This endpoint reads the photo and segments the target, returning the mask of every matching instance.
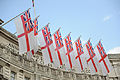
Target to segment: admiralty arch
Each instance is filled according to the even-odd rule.
[[[5,28],[0,27],[0,80],[120,80],[120,53],[108,54],[109,59],[114,69],[113,70],[113,71],[106,76],[102,76],[101,74],[91,75],[90,76],[89,70],[86,69],[83,73],[77,73],[73,70],[69,71],[65,71],[64,68],[60,68],[56,69],[52,67],[52,65],[45,66],[43,63],[43,59],[42,54],[40,48],[37,52],[33,57],[32,59],[27,58],[27,56],[25,55],[19,55],[18,50],[18,44],[17,37],[13,34],[4,29]]]

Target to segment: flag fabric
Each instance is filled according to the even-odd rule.
[[[34,43],[35,47],[34,45],[34,53],[36,53],[38,49],[38,22],[37,17],[33,22],[33,27],[34,25],[33,29],[34,33],[34,41],[35,39]]]
[[[33,4],[32,6],[34,7],[34,1],[35,0],[32,0],[32,4]]]
[[[67,59],[66,68],[69,69],[74,69],[75,65],[75,57],[74,53],[73,46],[70,35],[70,32],[65,38],[64,40],[65,44],[65,49],[67,58],[65,59]]]
[[[86,69],[84,68],[87,68],[87,63],[85,58],[85,54],[83,50],[82,44],[80,38],[80,36],[74,43],[74,53],[76,57],[75,56],[76,64],[76,71],[78,72],[80,72]]]
[[[95,52],[99,61],[99,63],[101,66],[103,75],[105,76],[106,75],[110,72],[113,70],[111,69],[113,69],[111,64],[105,51],[101,42],[100,40],[99,42],[95,48]]]
[[[60,31],[60,27],[53,35],[54,36],[55,50],[57,54],[57,59],[59,59],[59,63],[57,63],[61,66],[65,67],[66,61],[66,57],[65,50],[63,42]]]
[[[37,18],[33,21],[34,29],[34,35],[37,36],[38,34],[38,22]]]
[[[89,39],[88,41],[83,48],[84,48],[84,51],[86,58],[88,66],[89,66],[90,72],[92,75],[95,74],[97,74],[98,73],[100,68],[99,67],[99,66],[96,54],[95,54],[91,43]]]
[[[26,53],[27,54],[27,58],[30,59],[31,59],[36,52],[37,52],[38,48],[38,23],[37,18],[33,21],[33,25],[34,37],[34,49]]]
[[[18,36],[16,37],[18,37],[19,47],[19,51],[20,55],[22,53],[28,52],[34,49],[34,42],[35,40],[34,39],[33,26],[29,11],[28,9],[24,14],[19,17],[18,16],[15,20],[15,23],[17,31]]]
[[[57,66],[58,60],[57,58],[56,60],[57,54],[55,51],[55,48],[53,44],[52,36],[50,32],[49,24],[48,24],[39,32],[38,36],[39,34],[39,38],[38,38],[40,45],[43,56],[44,62],[45,65],[52,64],[53,64],[53,68],[54,66],[55,68],[59,66],[58,64]]]

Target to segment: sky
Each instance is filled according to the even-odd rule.
[[[120,0],[34,0],[35,2],[35,8],[36,16],[40,15],[40,17],[38,19],[39,29],[46,25],[48,23],[50,23],[50,27],[51,33],[54,33],[60,26],[61,28],[61,33],[63,38],[70,32],[71,32],[71,36],[73,43],[81,34],[81,38],[83,45],[87,42],[90,37],[93,47],[96,46],[100,38],[107,53],[110,49],[112,49],[116,47],[120,47]],[[32,6],[32,0],[0,0],[0,18],[5,22],[16,16],[29,8],[31,8],[30,11],[31,17],[33,21],[35,17],[34,11],[34,9]],[[14,33],[16,32],[16,28],[13,20],[4,26],[2,27],[4,28],[9,31],[9,32]]]

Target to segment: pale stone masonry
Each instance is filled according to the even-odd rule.
[[[120,80],[120,54],[112,54],[108,55],[109,58],[114,68],[114,69],[109,75],[105,76],[99,75],[101,74],[91,75],[89,74],[89,70],[87,70],[82,73],[75,73],[75,71],[73,70],[69,71],[65,71],[64,68],[60,68],[56,69],[52,67],[52,65],[45,66],[43,63],[42,52],[41,54],[40,48],[38,51],[34,56],[32,59],[27,59],[26,55],[20,55],[18,51],[18,44],[17,37],[4,29],[5,28],[0,27],[0,80]]]

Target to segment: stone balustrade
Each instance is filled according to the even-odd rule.
[[[25,57],[18,54],[18,50],[7,45],[0,43],[0,58],[1,58],[7,61],[12,64],[27,70],[30,71],[34,72],[32,71],[34,70],[33,67],[35,67],[30,65],[33,65],[33,62],[28,60],[25,58],[23,58]]]
[[[6,45],[2,43],[0,43],[0,58],[6,60],[8,62],[10,63],[8,64],[12,64],[14,65],[22,68],[39,76],[41,77],[39,78],[46,78],[48,79],[59,80],[57,79],[62,80],[107,80],[108,78],[108,77],[100,75],[91,75],[87,73],[76,73],[73,71],[67,71],[61,68],[56,69],[51,66],[47,66],[39,63],[36,62],[38,61],[31,60],[31,61],[27,59],[26,58],[26,57],[22,55],[22,56],[18,54],[18,50],[16,47],[15,49],[13,45],[12,48],[10,45]],[[0,74],[2,73],[2,69],[0,66]],[[118,80],[115,78],[110,78],[113,80]]]

